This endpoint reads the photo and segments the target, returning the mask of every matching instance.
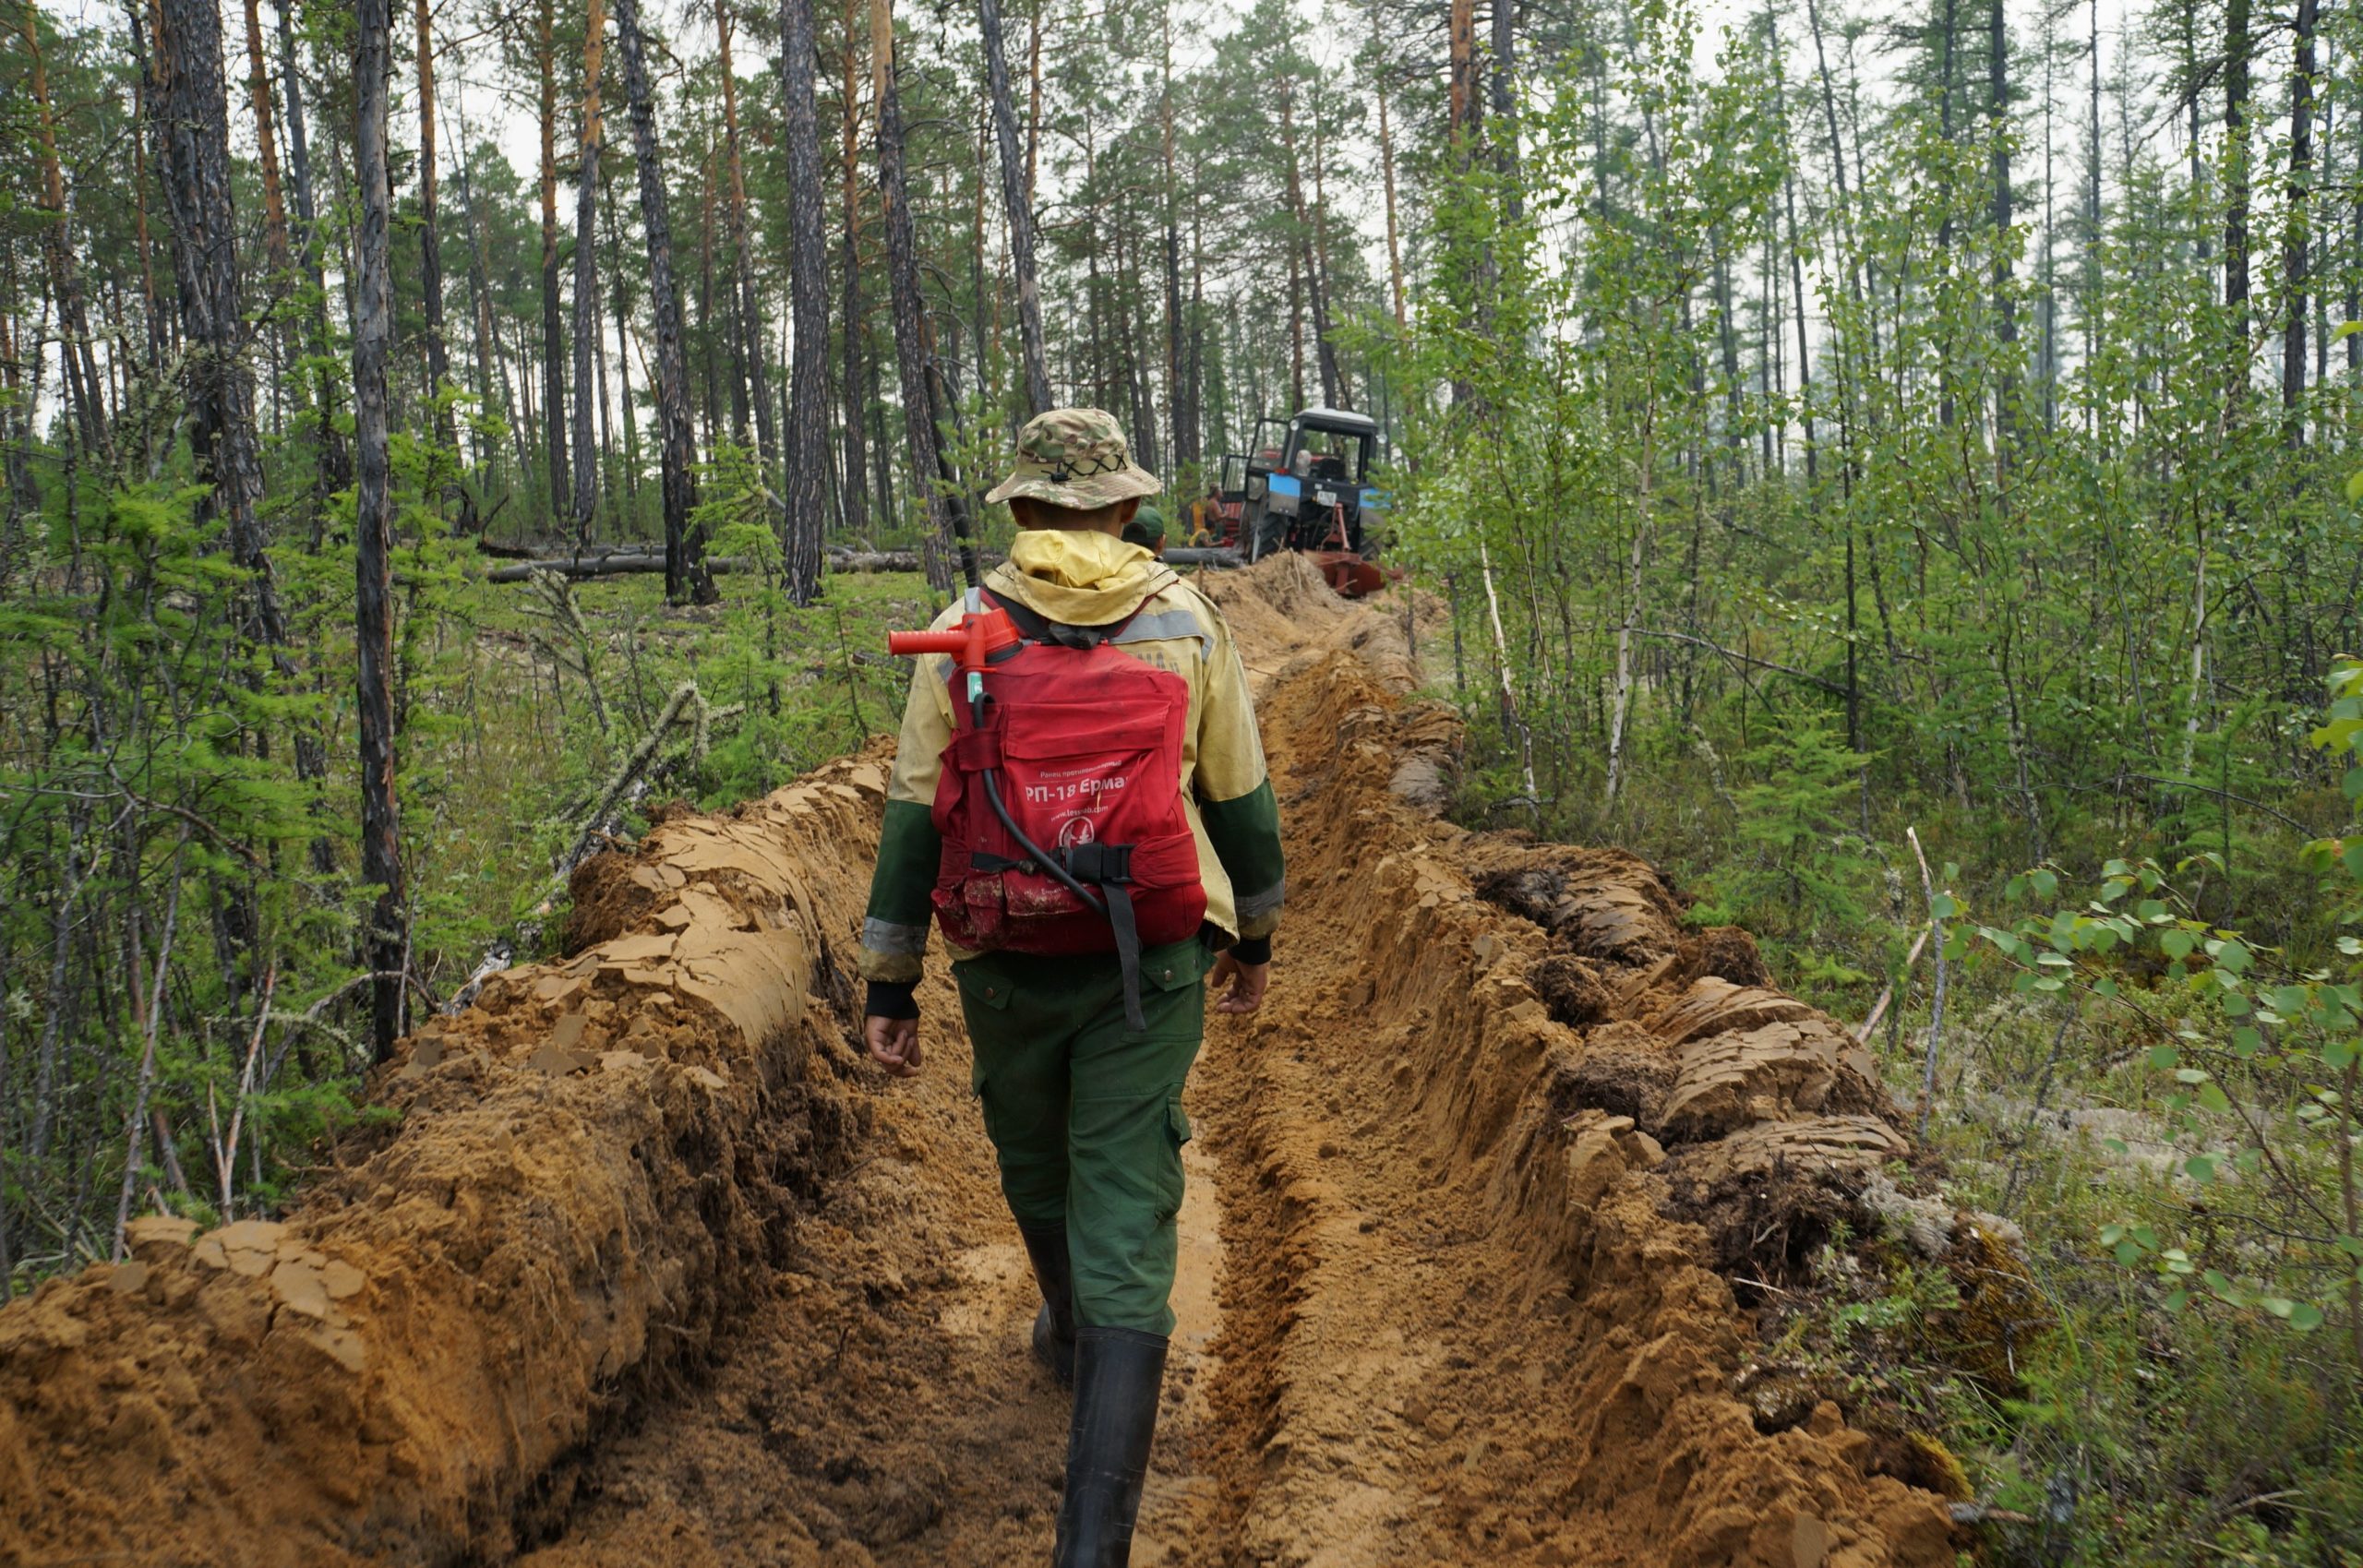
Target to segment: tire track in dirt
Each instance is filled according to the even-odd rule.
[[[1825,1020],[1768,989],[1745,938],[1683,935],[1673,893],[1634,857],[1462,832],[1434,816],[1459,737],[1450,711],[1415,700],[1398,611],[1342,604],[1293,556],[1214,582],[1254,672],[1290,849],[1290,904],[1272,1000],[1255,1020],[1214,1020],[1196,1076],[1177,1347],[1135,1561],[1145,1568],[1393,1564],[1931,1564],[1952,1558],[1943,1505],[1889,1475],[1831,1406],[1766,1420],[1735,1393],[1755,1335],[1725,1273],[1779,1282],[1762,1234],[1800,1258],[1817,1238],[1782,1185],[1901,1149],[1876,1091]],[[845,970],[876,830],[875,756],[737,814],[667,825],[636,856],[602,857],[578,886],[581,935],[629,954],[667,931],[759,928],[744,888],[707,857],[722,837],[755,864],[797,867],[813,940],[789,1056],[774,1059],[700,1029],[658,1042],[634,1017],[704,1016],[729,996],[619,987],[598,1025],[738,1083],[775,1059],[798,1072],[730,1113],[755,1166],[631,1132],[666,1098],[603,1071],[565,1076],[566,1095],[625,1096],[543,1167],[564,1198],[563,1158],[600,1167],[603,1129],[669,1199],[640,1230],[654,1285],[632,1338],[583,1338],[597,1314],[527,1314],[502,1338],[386,1342],[429,1371],[373,1371],[353,1419],[368,1420],[389,1376],[460,1445],[437,1472],[478,1478],[461,1488],[390,1468],[366,1509],[323,1479],[239,1496],[240,1442],[269,1458],[280,1439],[238,1424],[204,1475],[246,1533],[190,1548],[182,1506],[192,1480],[141,1478],[177,1452],[110,1416],[104,1382],[160,1376],[153,1310],[99,1271],[0,1321],[0,1482],[73,1450],[85,1508],[118,1470],[125,1500],[102,1531],[41,1527],[0,1541],[98,1540],[185,1562],[526,1562],[535,1568],[1020,1563],[1046,1559],[1062,1466],[1066,1402],[1024,1349],[1035,1295],[973,1103],[955,996],[940,966],[922,986],[930,1059],[921,1079],[889,1085],[860,1058]],[[540,995],[567,964],[522,973],[455,1031],[498,1047],[474,1079],[429,1067],[443,1112],[494,1093],[513,1142],[539,1145],[549,1048],[574,1003]],[[14,1382],[30,1344],[83,1394],[71,1409]],[[431,1117],[335,1187],[330,1203],[368,1214],[372,1177]],[[609,1252],[594,1241],[552,1286],[595,1303]],[[576,1368],[558,1410],[518,1425],[547,1368]],[[664,869],[681,852],[721,906],[698,905]],[[254,1392],[217,1368],[199,1373],[234,1416]],[[269,1407],[311,1399],[315,1369]],[[361,1518],[445,1521],[409,1535]],[[99,1357],[74,1335],[140,1351]]]
[[[1433,817],[1422,799],[1458,736],[1449,711],[1415,701],[1396,623],[1266,581],[1218,589],[1247,645],[1273,638],[1255,604],[1279,599],[1312,641],[1267,670],[1260,707],[1290,839],[1290,908],[1273,999],[1258,1018],[1216,1030],[1199,1080],[1205,1122],[1219,1133],[1229,1259],[1208,1467],[1218,1483],[1182,1561],[1191,1564],[1635,1563],[1950,1562],[1948,1514],[1936,1498],[1865,1470],[1870,1445],[1829,1406],[1767,1435],[1733,1389],[1754,1337],[1729,1284],[1708,1268],[1713,1235],[1661,1214],[1684,1173],[1756,1191],[1794,1167],[1853,1167],[1856,1147],[1901,1153],[1902,1142],[1875,1118],[1822,1115],[1882,1105],[1862,1061],[1841,1061],[1836,1031],[1801,1004],[1709,972],[1761,981],[1752,943],[1737,933],[1685,939],[1672,892],[1638,859],[1466,833]],[[1535,910],[1540,925],[1476,896],[1481,882]]]

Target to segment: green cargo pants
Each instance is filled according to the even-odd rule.
[[[1184,1080],[1202,1042],[1208,947],[1197,938],[1145,951],[1141,961],[1145,1031],[1128,1029],[1116,955],[1044,956],[992,952],[954,964],[974,1055],[974,1081],[1011,1211],[1026,1228],[1067,1227],[1078,1323],[1170,1335],[1175,1322],[1169,1301],[1177,1262],[1177,1218],[1184,1186],[1181,1147],[1191,1132],[1181,1101]]]

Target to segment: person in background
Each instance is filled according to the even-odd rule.
[[[1166,545],[1166,521],[1162,512],[1151,505],[1142,504],[1132,519],[1123,525],[1121,536],[1125,542],[1142,546],[1159,557],[1164,556]]]
[[[1218,544],[1224,521],[1220,512],[1221,496],[1219,485],[1210,482],[1204,497],[1192,504],[1188,513],[1189,525],[1188,545],[1201,547]]]

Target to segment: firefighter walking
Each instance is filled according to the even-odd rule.
[[[1158,482],[1135,463],[1118,422],[1098,409],[1061,409],[1038,415],[1021,431],[1014,471],[989,497],[1009,501],[1019,527],[1007,562],[938,619],[930,644],[967,649],[921,657],[905,715],[862,941],[869,1051],[893,1075],[915,1074],[923,1061],[915,991],[930,923],[942,928],[974,1054],[974,1083],[1007,1197],[1044,1298],[1033,1325],[1033,1351],[1073,1392],[1070,1445],[1054,1564],[1117,1568],[1128,1562],[1166,1361],[1188,1124],[1182,1090],[1200,1045],[1209,980],[1220,1011],[1250,1013],[1261,1006],[1285,888],[1277,820],[1241,658],[1217,607],[1123,532]]]

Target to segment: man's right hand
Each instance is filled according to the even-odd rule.
[[[915,1075],[920,1071],[922,1059],[918,1018],[890,1018],[872,1015],[865,1020],[866,1044],[870,1056],[889,1075],[902,1079]]]

